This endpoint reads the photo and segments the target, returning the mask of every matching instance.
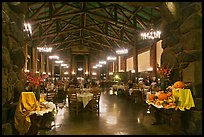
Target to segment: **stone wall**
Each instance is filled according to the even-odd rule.
[[[9,105],[11,102],[17,102],[18,100],[19,95],[21,91],[24,91],[25,79],[24,75],[23,74],[23,69],[25,62],[24,47],[25,43],[24,32],[23,32],[24,15],[26,11],[26,7],[25,3],[17,2],[3,2],[2,5],[2,124],[7,122],[13,119],[12,115],[15,111],[15,108],[14,110],[10,110]]]
[[[170,78],[174,82],[178,80],[181,80],[186,83],[187,82],[191,82],[191,88],[195,103],[196,107],[191,111],[202,111],[202,101],[198,101],[202,99],[202,7],[201,2],[182,2],[178,3],[174,3],[176,6],[176,15],[169,14],[167,6],[163,4],[161,9],[162,19],[162,23],[163,40],[162,44],[163,52],[161,58],[161,65],[164,66],[168,65],[174,67],[173,72]],[[200,134],[202,131],[202,126],[200,127],[202,121],[202,117],[198,112],[199,116],[195,119],[191,118],[197,116],[193,115],[189,118],[192,120],[189,127],[189,132],[198,132],[195,134]],[[192,112],[192,114],[197,114],[193,112]],[[199,125],[199,127],[194,126]],[[200,123],[198,124],[198,120]]]

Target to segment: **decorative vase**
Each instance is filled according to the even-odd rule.
[[[166,92],[166,88],[169,86],[170,82],[168,78],[162,78],[160,79],[161,85],[161,90],[165,92]]]

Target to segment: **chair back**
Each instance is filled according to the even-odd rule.
[[[71,112],[75,112],[78,116],[78,107],[77,94],[77,90],[73,88],[69,88],[68,93],[68,99],[69,111]]]

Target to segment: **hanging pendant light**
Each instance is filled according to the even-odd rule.
[[[153,25],[152,20],[151,18],[150,29],[148,31],[141,33],[141,37],[144,41],[145,40],[151,39],[149,40],[157,39],[158,38],[159,40],[161,33],[161,31],[155,30],[153,29]],[[151,17],[152,15],[152,7],[151,9]]]

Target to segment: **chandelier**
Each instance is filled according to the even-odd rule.
[[[151,23],[150,26],[150,30],[146,32],[142,33],[141,34],[141,38],[144,40],[149,39],[153,39],[151,40],[158,38],[160,38],[161,32],[162,31],[154,30]]]
[[[128,53],[128,49],[123,48],[123,49],[116,50],[116,54],[127,54]]]
[[[158,38],[159,40],[161,33],[161,31],[155,30],[153,28],[153,22],[152,24],[153,20],[152,18],[150,24],[150,29],[148,31],[141,33],[141,37],[143,40],[150,39],[150,40],[157,39]],[[152,15],[152,7],[151,9],[151,17]]]
[[[36,48],[40,51],[38,52],[51,52],[52,50],[52,48],[50,47],[45,46],[43,47],[38,47]]]

